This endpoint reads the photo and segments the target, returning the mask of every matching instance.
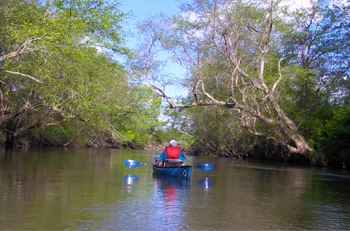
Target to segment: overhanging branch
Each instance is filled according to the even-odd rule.
[[[17,51],[12,52],[8,54],[4,55],[0,57],[0,63],[6,61],[7,59],[11,59],[20,55],[25,52],[29,44],[44,37],[45,36],[42,36],[38,38],[31,38],[27,40],[22,44],[21,45],[17,50]]]
[[[16,75],[18,75],[29,78],[39,83],[43,83],[41,81],[29,75],[18,72],[14,72],[7,70],[1,70],[4,71],[6,73]]]

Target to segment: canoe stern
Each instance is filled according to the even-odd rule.
[[[170,176],[177,177],[186,178],[190,178],[192,166],[171,167],[161,167],[153,165],[153,169],[154,173]]]

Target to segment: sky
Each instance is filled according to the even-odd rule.
[[[181,4],[181,0],[122,0],[118,0],[121,2],[120,9],[122,12],[127,13],[131,11],[136,18],[134,20],[130,20],[130,23],[125,25],[124,30],[128,30],[133,31],[135,30],[133,23],[143,19],[149,14],[164,13],[168,15],[174,15],[180,12],[179,5]],[[181,89],[181,86],[170,86],[166,88],[167,93],[172,97],[174,97],[177,95],[187,95],[187,89]],[[174,64],[169,64],[169,72],[170,72],[176,75],[182,75],[182,73],[178,67]],[[135,40],[133,41],[134,37],[126,41],[126,45],[131,48],[134,46]]]
[[[142,20],[146,18],[147,15],[152,14],[160,13],[164,13],[168,15],[173,15],[180,12],[178,5],[180,4],[179,0],[118,0],[121,4],[119,9],[124,13],[131,13],[135,18],[128,20],[128,23],[124,23],[124,29],[127,33],[128,30],[135,31],[135,23]],[[133,40],[127,40],[127,45],[133,46]]]
[[[175,0],[121,0],[121,8],[120,6],[121,11],[126,12],[133,11],[139,19],[143,19],[148,13],[158,13],[162,12],[168,14],[174,14],[179,12],[179,10],[178,5],[181,3]]]
[[[176,0],[119,0],[121,3],[121,7],[120,9],[124,12],[126,12],[133,11],[139,19],[143,19],[148,13],[158,13],[162,12],[170,15],[175,14],[179,12],[179,8],[178,7],[182,1]],[[292,6],[305,7],[310,5],[310,0],[284,0],[284,2],[288,3],[288,5]]]
[[[124,31],[135,31],[134,23],[145,18],[149,14],[164,13],[168,15],[172,15],[176,14],[180,12],[179,6],[183,0],[117,0],[121,3],[120,10],[125,13],[132,12],[135,17],[135,20],[130,20],[124,27]],[[309,5],[311,0],[284,0],[284,3],[289,5],[293,8],[294,7],[304,7]],[[169,95],[173,97],[177,95],[181,95],[183,96],[187,94],[187,90],[183,89],[179,90],[179,86],[174,86],[167,90]],[[170,68],[172,73],[176,75],[182,75],[181,70],[174,63]],[[126,44],[129,48],[133,48],[136,40],[132,40],[136,38],[131,38],[131,40],[126,39]]]
[[[125,13],[132,12],[137,19],[130,22],[134,23],[139,20],[143,19],[149,14],[164,13],[168,15],[172,15],[176,14],[180,12],[179,5],[181,4],[181,0],[123,0],[119,0],[121,3],[120,10]],[[166,93],[167,91],[168,96],[173,97],[180,96],[185,96],[188,94],[188,90],[178,85],[174,85],[166,88]],[[307,5],[311,0],[285,0],[293,7],[298,7]],[[170,67],[170,71],[176,75],[182,75],[181,71],[175,64]],[[127,24],[124,30],[131,30],[131,31],[135,30],[133,24]],[[127,46],[133,46],[134,41],[127,41]],[[160,119],[164,118],[161,114]]]

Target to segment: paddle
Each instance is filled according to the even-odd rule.
[[[127,159],[129,160],[124,160],[124,165],[125,163],[126,167],[131,168],[138,167],[142,165],[153,165],[149,163],[142,163],[138,161],[134,160],[131,160]],[[208,171],[212,170],[214,166],[214,164],[212,163],[205,163],[194,166],[192,164],[192,167],[195,167],[201,170]]]
[[[138,161],[134,160],[131,160],[127,159],[129,160],[124,160],[124,164],[128,167],[131,168],[138,167],[142,165],[153,165],[149,163],[142,163]]]

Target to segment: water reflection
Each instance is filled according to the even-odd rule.
[[[213,184],[212,180],[207,177],[204,178],[198,181],[198,185],[206,190],[206,191],[210,189],[213,185]]]
[[[172,189],[181,188],[190,188],[191,184],[190,179],[183,178],[179,178],[154,174],[153,173],[153,178],[156,179],[157,184],[158,188],[168,191],[170,187]],[[130,174],[128,174],[123,177],[123,180],[124,184],[128,185],[132,185],[140,181],[140,177]],[[207,190],[213,187],[213,182],[210,178],[206,177],[197,182],[199,186]]]
[[[157,190],[156,196],[157,196],[160,207],[157,212],[160,217],[163,217],[163,228],[171,230],[179,228],[179,224],[184,228],[185,223],[185,219],[187,215],[184,211],[184,207],[189,203],[189,190],[191,186],[190,179],[188,178],[181,178],[165,176],[161,175],[153,174],[153,178],[155,179]]]
[[[157,174],[153,174],[153,178],[156,179],[158,188],[166,191],[171,188],[171,189],[182,188],[190,188],[190,179],[188,178],[180,178],[168,176],[161,175]]]
[[[123,178],[123,182],[128,185],[131,185],[139,181],[140,179],[140,178],[134,175],[128,174],[127,176],[126,174]]]
[[[10,151],[0,150],[0,230],[46,230],[50,229],[65,230],[207,230],[350,230],[350,174],[341,170],[336,170],[302,167],[292,167],[261,163],[253,163],[223,159],[210,159],[216,166],[211,172],[194,171],[190,179],[167,178],[152,175],[152,167],[146,166],[130,169],[125,167],[123,159],[137,159],[148,164],[158,154],[143,151],[123,150],[83,149],[16,149]],[[195,162],[208,162],[206,158],[196,157]]]

